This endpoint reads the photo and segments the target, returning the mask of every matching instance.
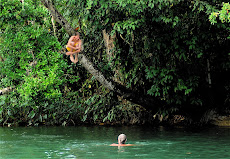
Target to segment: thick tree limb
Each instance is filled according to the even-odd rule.
[[[74,30],[68,22],[58,11],[54,6],[51,0],[41,0],[41,1],[46,8],[48,8],[48,10],[49,10],[51,14],[58,23],[64,28],[65,28],[66,32],[70,35],[72,35],[76,32]]]
[[[156,105],[162,105],[161,101],[157,101],[157,100],[150,96],[145,96],[137,93],[133,91],[128,89],[122,85],[115,82],[111,80],[106,79],[102,73],[98,70],[95,67],[92,62],[90,62],[86,56],[82,54],[79,54],[78,56],[80,64],[98,80],[101,84],[107,88],[125,99],[126,99],[134,103],[141,105],[147,109],[151,109],[152,110],[156,109]]]
[[[148,109],[150,109],[154,110],[155,106],[158,105],[162,105],[161,102],[149,96],[145,96],[137,93],[131,90],[130,90],[123,86],[113,81],[106,78],[105,77],[93,64],[83,53],[81,53],[78,55],[79,63],[89,72],[104,86],[110,90],[126,99],[127,99]],[[66,31],[70,36],[74,34],[75,32],[74,30],[68,22],[57,10],[54,6],[51,0],[41,0],[41,1],[44,5],[49,10],[51,14],[54,18]]]
[[[109,90],[114,91],[114,86],[111,81],[108,81],[101,72],[96,69],[95,68],[93,64],[94,63],[91,63],[85,55],[81,54],[78,55],[78,56],[80,64],[82,64],[82,66],[92,74],[100,83],[109,89]]]

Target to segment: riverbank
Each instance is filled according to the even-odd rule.
[[[97,126],[95,125],[104,126],[142,126],[150,125],[153,126],[184,127],[210,127],[215,126],[226,127],[230,127],[230,115],[220,115],[216,114],[212,116],[207,117],[207,116],[202,118],[199,122],[195,121],[194,122],[191,118],[185,117],[187,116],[176,114],[178,115],[173,115],[162,117],[164,116],[158,115],[152,117],[154,118],[147,120],[148,119],[142,120],[133,119],[129,121],[124,119],[119,121],[106,121],[104,122],[100,120],[92,121],[88,120],[84,122],[82,121],[73,121],[75,120],[64,121],[61,123],[52,124],[52,122],[38,122],[34,123],[30,122],[22,122],[8,123],[4,123],[0,124],[0,126],[5,127],[16,127],[20,126],[25,127],[50,126],[84,126],[82,125],[89,126]]]

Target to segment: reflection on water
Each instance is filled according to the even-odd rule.
[[[169,129],[161,127],[160,128],[132,127],[103,127],[99,126],[89,127],[80,126],[78,127],[50,127],[24,128],[20,127],[16,128],[4,128],[0,127],[0,159],[35,158],[101,158],[150,158],[163,159],[200,158],[230,158],[230,129],[226,128],[212,128],[203,130],[189,131],[182,129]],[[128,143],[137,145],[136,146],[124,147],[119,147],[108,146],[112,143],[117,142],[117,136],[121,133],[125,133],[128,139]]]

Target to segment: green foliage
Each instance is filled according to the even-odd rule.
[[[229,98],[229,81],[225,76],[229,71],[230,67],[229,58],[229,4],[221,0],[206,1],[140,0],[110,0],[53,0],[54,5],[71,24],[73,28],[80,26],[81,37],[84,41],[84,52],[107,77],[116,76],[120,83],[138,93],[149,96],[157,100],[163,101],[164,105],[152,105],[158,108],[158,113],[165,115],[178,111],[187,113],[191,110],[198,111],[215,108],[219,104],[220,110]],[[103,87],[79,65],[74,66],[59,52],[66,43],[69,37],[57,23],[57,35],[55,36],[48,11],[36,0],[26,1],[23,7],[21,2],[16,0],[1,0],[0,41],[0,55],[4,61],[0,62],[1,74],[0,87],[15,86],[15,91],[5,96],[1,96],[0,110],[1,122],[30,121],[34,123],[66,124],[78,121],[96,123],[100,122],[131,121],[139,121],[144,120],[144,111],[138,106],[125,103]],[[102,33],[104,29],[111,35],[117,36],[113,42],[115,46],[110,52],[113,58],[109,60],[104,44]],[[211,74],[211,85],[207,81]],[[218,16],[222,23],[218,24]],[[218,11],[221,6],[222,10]]]
[[[226,23],[224,22],[229,23],[230,21],[230,12],[229,14],[230,10],[230,4],[228,3],[223,3],[223,5],[220,11],[214,12],[213,11],[209,17],[210,22],[213,24],[217,23],[217,17],[219,17],[219,19],[220,19],[222,23]]]
[[[102,50],[97,49],[102,39],[101,34],[102,29],[106,29],[112,35],[116,35],[115,47],[113,51],[114,56],[109,66],[113,69],[119,70],[120,74],[120,78],[126,86],[140,93],[153,96],[166,102],[164,109],[170,109],[173,107],[186,109],[185,105],[205,107],[212,107],[209,102],[209,98],[206,92],[209,90],[207,79],[207,60],[211,61],[212,73],[211,71],[213,84],[219,81],[215,72],[219,72],[224,75],[229,69],[228,64],[228,41],[225,36],[228,31],[226,25],[211,26],[208,20],[208,15],[217,10],[222,1],[165,1],[161,0],[155,1],[125,1],[121,0],[117,1],[89,1],[80,1],[73,3],[66,3],[69,9],[67,13],[77,12],[79,17],[76,21],[81,25],[82,33],[84,33],[88,45],[87,52],[90,57],[96,62],[102,63],[105,68],[107,58],[100,59],[98,55]],[[223,79],[224,85],[227,85],[227,79]],[[224,86],[213,85],[214,88]],[[220,64],[217,59],[222,59]],[[56,4],[61,3],[56,0]],[[60,10],[64,11],[60,5]],[[67,16],[67,18],[74,18]]]
[[[46,9],[40,4],[35,6],[34,1],[26,1],[23,5],[20,1],[14,0],[10,1],[6,0],[1,0],[1,20],[0,24],[1,28],[1,39],[0,47],[1,45],[0,55],[3,60],[0,64],[1,74],[0,88],[11,86],[15,86],[15,91],[6,96],[1,96],[1,119],[1,123],[11,122],[18,123],[28,122],[32,124],[42,122],[48,123],[52,121],[53,124],[59,124],[68,119],[71,114],[75,114],[77,110],[71,111],[73,108],[73,101],[68,101],[68,90],[65,90],[69,82],[74,83],[80,79],[75,76],[71,76],[72,68],[68,66],[60,52],[62,47],[60,43],[51,31],[52,28],[50,18]],[[68,112],[69,110],[69,115],[63,115]],[[66,73],[68,68],[68,76]]]

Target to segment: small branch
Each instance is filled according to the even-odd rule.
[[[51,14],[51,20],[53,28],[54,34],[55,38],[56,36],[56,28],[54,18]]]
[[[24,10],[24,0],[21,0],[22,6],[22,10]]]
[[[210,67],[210,63],[208,59],[207,60],[207,66],[208,78],[208,82],[210,89],[212,85],[211,79],[211,75],[210,71],[211,73]]]
[[[0,56],[0,61],[3,62],[4,60],[2,56]]]
[[[124,41],[130,45],[132,45],[123,37],[120,33],[120,36]]]
[[[2,88],[4,89],[0,90],[0,95],[2,95],[7,94],[7,93],[12,91],[14,88],[15,87],[8,87],[6,88]]]
[[[33,67],[34,66],[37,64],[37,61],[34,61],[30,63],[29,66]],[[27,77],[30,73],[31,71],[32,73],[32,68],[28,68],[26,71]]]

